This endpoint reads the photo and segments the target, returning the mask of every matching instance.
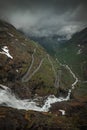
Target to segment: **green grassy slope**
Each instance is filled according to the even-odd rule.
[[[48,36],[48,41],[47,38],[43,39],[43,44],[42,44],[50,54],[51,55],[56,59],[57,58],[60,62],[64,64],[68,64],[71,69],[76,75],[81,83],[80,83],[76,86],[80,86],[78,87],[77,88],[77,93],[78,93],[77,95],[82,96],[82,97],[87,94],[87,83],[84,84],[84,81],[87,81],[87,28],[86,28],[80,32],[77,33],[73,35],[71,39],[68,41],[58,42],[56,37],[56,39],[50,38],[50,41]],[[68,86],[69,81],[68,83],[67,81],[68,81],[73,78],[71,78],[68,80],[66,80],[68,79],[66,78],[71,76],[67,75],[66,74],[62,68],[63,71],[61,72],[65,73],[64,76],[60,76],[64,79],[61,79],[62,83],[63,83],[67,85],[64,86]],[[37,38],[37,41],[41,43],[41,39]],[[61,88],[62,86],[62,85],[61,83]],[[51,39],[51,44],[50,42]],[[46,43],[47,41],[47,45]],[[82,93],[81,91],[82,89]],[[76,91],[75,94],[76,95]]]

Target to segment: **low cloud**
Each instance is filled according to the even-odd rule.
[[[83,2],[80,0],[66,0],[66,3],[65,0],[53,0],[47,1],[37,0],[37,2],[34,0],[32,0],[32,2],[28,0],[23,1],[12,0],[8,0],[8,2],[5,0],[2,1],[4,2],[0,2],[0,7],[1,5],[0,11],[0,15],[1,19],[3,19],[9,22],[14,25],[17,29],[21,29],[22,30],[30,35],[37,36],[45,36],[57,34],[63,35],[67,35],[67,37],[69,37],[74,33],[82,29],[87,26],[87,17],[86,13],[87,9],[86,7],[87,3],[86,0],[83,0]]]

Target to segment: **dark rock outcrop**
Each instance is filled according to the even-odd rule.
[[[66,108],[67,114],[64,116],[60,116],[62,115],[57,112],[58,111],[57,109],[50,113],[41,113],[33,111],[28,111],[12,109],[13,108],[0,107],[0,130],[84,130],[82,129],[86,130],[87,128],[87,105],[85,106],[86,105],[79,106],[79,104],[78,102],[74,102],[70,104],[72,105],[66,104],[69,106]],[[72,111],[69,113],[67,112]],[[74,104],[74,109],[73,107]]]

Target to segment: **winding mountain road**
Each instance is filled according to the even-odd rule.
[[[47,54],[48,59],[52,67],[52,69],[54,73],[55,79],[56,77],[56,71],[53,64],[51,59],[50,58],[49,54]]]
[[[24,76],[22,78],[22,82],[27,82],[28,80],[29,75],[30,77],[30,70],[31,70],[34,63],[34,54],[36,53],[36,49],[34,49],[34,51],[32,55],[32,60],[31,65],[30,65],[28,70]]]
[[[35,73],[37,73],[41,66],[44,60],[45,59],[42,59],[39,64],[38,66],[28,78],[29,79],[26,78],[25,82],[26,80],[26,82],[30,80],[32,77],[33,75],[34,77]]]
[[[55,80],[54,84],[55,88],[58,88],[59,86],[59,73],[58,75],[53,64],[52,60],[50,58],[49,54],[47,54],[48,60],[50,63],[52,67],[52,69],[54,73]]]
[[[44,60],[44,58],[42,59],[36,69],[30,74],[30,72],[33,66],[35,60],[34,56],[36,52],[36,48],[35,47],[33,54],[32,53],[32,58],[31,65],[30,65],[28,70],[24,76],[22,78],[22,82],[28,82],[32,77],[33,76],[34,76],[37,71],[38,73],[38,71],[40,68]]]

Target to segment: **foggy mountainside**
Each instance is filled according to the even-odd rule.
[[[31,39],[33,39],[42,45],[50,54],[51,55],[55,58],[57,57],[62,63],[67,63],[71,66],[74,71],[75,72],[76,72],[80,79],[84,80],[83,81],[87,80],[87,66],[86,68],[87,64],[87,28],[86,28],[81,31],[74,34],[71,39],[67,40],[67,38],[63,36],[54,35],[53,37],[31,37]]]
[[[86,16],[87,8],[87,0],[46,0],[36,0],[38,1],[32,0],[7,0],[1,0],[0,3],[0,130],[87,130],[87,14]]]

